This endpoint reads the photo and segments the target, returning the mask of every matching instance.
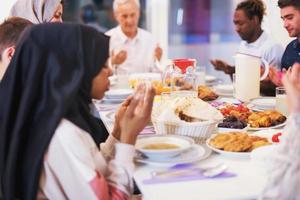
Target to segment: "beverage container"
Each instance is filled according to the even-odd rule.
[[[129,77],[127,73],[122,73],[117,74],[117,82],[116,87],[121,89],[125,89],[126,87],[126,89],[130,87],[129,84]]]
[[[201,85],[205,85],[205,66],[196,66],[195,71],[195,82],[196,90],[198,86]]]
[[[173,59],[173,62],[175,67],[180,69],[182,74],[186,73],[186,69],[189,67],[195,68],[196,62],[196,61],[197,60],[193,59],[187,58],[189,59]]]
[[[275,109],[283,114],[283,115],[287,116],[288,114],[287,98],[285,88],[283,87],[277,87],[276,90],[276,104]]]
[[[235,97],[240,100],[244,102],[249,102],[251,99],[256,98],[260,96],[259,92],[260,88],[260,81],[266,78],[269,72],[269,66],[267,62],[260,57],[244,54],[238,53],[235,57]],[[260,75],[262,61],[264,63],[265,71],[264,69],[264,73],[261,77]]]

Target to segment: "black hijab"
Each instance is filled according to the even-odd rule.
[[[17,48],[16,52],[0,85],[0,165],[1,185],[4,199],[36,199],[40,174],[44,155],[55,131],[61,119],[66,118],[90,134],[97,144],[107,138],[108,134],[103,124],[99,124],[97,120],[90,114],[91,92],[92,80],[101,70],[108,58],[109,38],[93,29],[82,25],[78,25],[54,23],[34,26],[25,32]]]

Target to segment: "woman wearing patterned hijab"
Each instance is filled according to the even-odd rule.
[[[133,188],[133,168],[134,144],[138,133],[149,123],[154,94],[153,88],[139,87],[134,96],[128,98],[122,105],[117,114],[114,131],[102,145],[99,152],[95,138],[102,140],[107,137],[104,130],[97,126],[97,121],[90,115],[89,106],[92,98],[101,99],[109,86],[108,78],[112,73],[106,64],[109,48],[109,38],[92,28],[80,25],[56,23],[37,25],[26,31],[17,47],[16,52],[0,85],[0,168],[1,186],[4,198],[8,200],[15,199],[29,200],[38,198],[51,199],[129,199]],[[114,143],[113,136],[121,142]]]
[[[10,16],[21,17],[26,19],[36,24],[42,23],[53,22],[62,22],[63,7],[63,3],[62,0],[17,0],[17,1],[13,6],[10,11]]]

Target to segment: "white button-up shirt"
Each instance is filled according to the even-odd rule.
[[[239,48],[238,52],[241,53],[248,54],[256,56],[261,57],[268,62],[270,66],[277,67],[275,68],[280,69],[281,64],[281,60],[284,50],[284,48],[278,43],[274,40],[264,31],[257,40],[251,43],[247,43],[246,41],[242,41]]]
[[[110,53],[111,55],[113,50],[115,55],[120,51],[124,49],[127,53],[127,58],[122,64],[118,65],[118,73],[123,72],[129,73],[134,72],[134,73],[141,72],[146,72],[155,71],[155,49],[158,43],[154,38],[151,33],[142,29],[138,28],[137,35],[133,38],[128,38],[122,31],[120,25],[106,32],[106,35],[110,36]]]

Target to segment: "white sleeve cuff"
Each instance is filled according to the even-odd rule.
[[[116,160],[124,162],[132,162],[133,160],[134,155],[135,153],[135,149],[133,145],[126,144],[122,143],[116,143],[115,146],[116,150],[115,159]]]
[[[115,151],[115,144],[120,142],[114,137],[112,136],[114,135],[109,135],[109,136],[105,142],[106,143],[101,143],[100,145],[100,149],[102,153],[106,160],[109,160],[114,157]]]

